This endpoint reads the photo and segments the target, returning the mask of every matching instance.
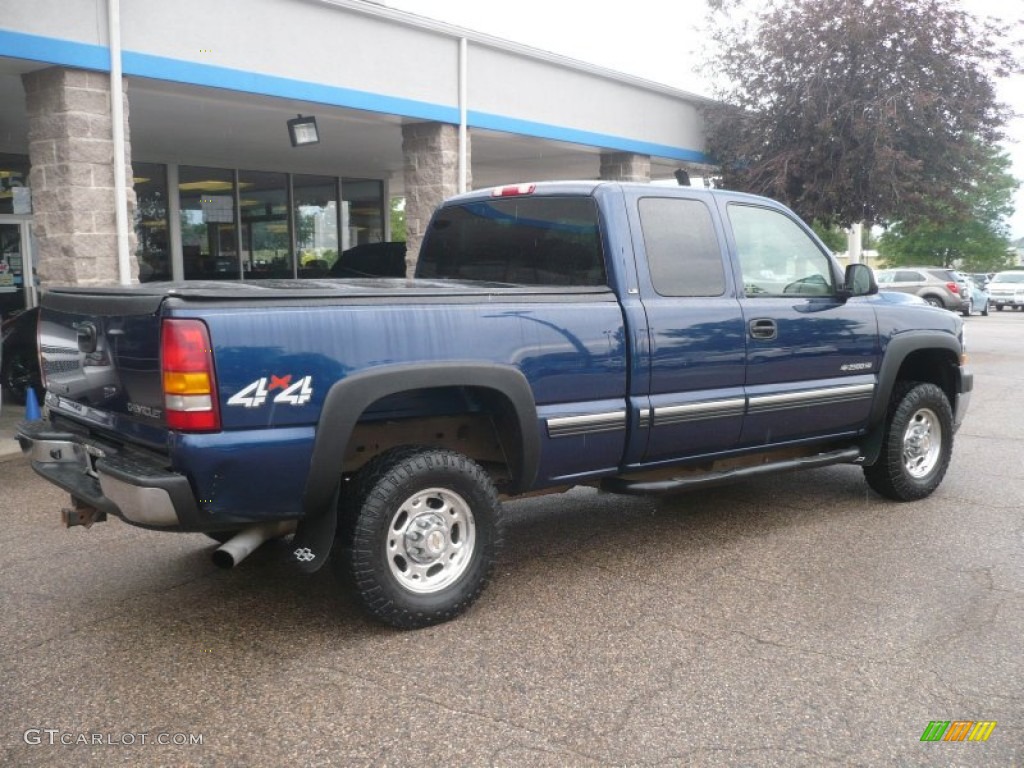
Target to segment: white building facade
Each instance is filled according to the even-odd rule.
[[[324,274],[347,249],[390,240],[389,200],[404,195],[411,266],[428,216],[442,198],[473,187],[557,178],[656,179],[705,165],[701,97],[360,0],[38,0],[0,0],[0,309],[5,314],[33,301],[32,268],[38,285],[123,283],[163,279],[253,279]],[[299,115],[315,117],[319,143],[293,147],[286,123]]]

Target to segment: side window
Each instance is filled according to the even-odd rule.
[[[829,259],[811,237],[792,219],[777,210],[736,203],[728,205],[729,217],[735,239],[738,259],[742,272],[745,292],[748,297],[789,295],[793,294],[814,295],[830,295],[834,293],[833,278]]]
[[[696,200],[651,197],[642,199],[639,204],[642,230],[653,286],[658,295],[680,297],[706,297],[721,296],[725,291],[725,276],[721,251],[710,212],[703,202]]]
[[[897,273],[896,282],[922,282],[924,278],[922,277],[920,273],[913,271],[902,270]]]

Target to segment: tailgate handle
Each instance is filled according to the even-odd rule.
[[[777,338],[778,334],[777,323],[772,319],[761,318],[750,321],[749,326],[749,331],[752,338],[763,340],[773,340]]]
[[[97,347],[97,330],[95,325],[89,322],[75,323],[74,328],[77,334],[77,340],[78,350],[83,353],[89,354],[95,352]]]

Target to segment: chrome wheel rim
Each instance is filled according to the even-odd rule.
[[[902,453],[904,466],[908,474],[915,479],[923,478],[933,471],[939,460],[942,444],[942,426],[936,413],[929,408],[922,408],[913,414],[903,437]]]
[[[448,489],[432,488],[415,493],[400,505],[391,519],[386,542],[386,556],[392,575],[404,589],[417,594],[432,594],[447,588],[463,575],[471,563],[476,543],[474,516],[468,503],[458,494]]]

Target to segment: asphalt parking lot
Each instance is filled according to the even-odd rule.
[[[202,536],[149,533],[116,521],[66,532],[57,522],[64,495],[34,476],[21,456],[0,461],[0,746],[0,765],[395,766],[1024,766],[1024,400],[1024,313],[994,313],[966,320],[976,391],[945,482],[929,500],[901,506],[871,494],[856,467],[827,468],[662,499],[616,497],[589,490],[510,504],[512,523],[497,579],[468,614],[449,624],[415,632],[398,632],[365,620],[349,594],[326,572],[308,578],[281,564],[283,545],[270,543],[233,571],[218,571],[209,559],[213,545]],[[922,742],[931,721],[996,721],[986,742]]]

